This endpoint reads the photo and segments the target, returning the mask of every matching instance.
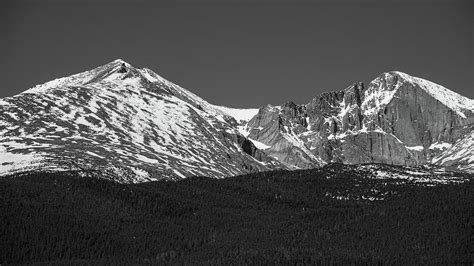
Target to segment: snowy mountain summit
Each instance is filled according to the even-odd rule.
[[[88,71],[42,84],[13,97],[3,99],[0,103],[0,173],[7,173],[38,170],[56,171],[60,170],[91,171],[120,177],[125,181],[141,181],[163,179],[175,179],[198,175],[220,177],[273,169],[282,165],[259,150],[247,139],[239,134],[236,120],[217,107],[186,90],[164,79],[149,69],[138,69],[120,59]]]
[[[163,179],[173,180],[191,176],[202,175],[218,178],[258,171],[317,167],[333,162],[352,164],[367,163],[381,163],[414,166],[432,164],[470,171],[474,170],[474,101],[434,83],[399,72],[383,73],[367,85],[356,83],[341,91],[323,93],[306,104],[301,105],[289,102],[279,106],[266,105],[258,109],[235,109],[211,104],[196,95],[165,79],[147,68],[137,68],[119,59],[95,69],[44,83],[13,97],[0,99],[0,175],[29,171],[76,171],[99,174],[123,182],[139,182]]]

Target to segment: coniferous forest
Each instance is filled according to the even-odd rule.
[[[346,172],[328,175],[328,169],[267,172],[218,180],[202,177],[195,177],[176,182],[164,181],[136,184],[122,184],[104,179],[81,176],[74,172],[54,173],[35,173],[0,178],[0,217],[2,221],[0,232],[0,264],[36,263],[53,264],[227,264],[315,264],[319,263],[358,264],[461,264],[472,265],[474,258],[474,185],[472,180],[462,183],[428,186],[407,182],[371,179]]]

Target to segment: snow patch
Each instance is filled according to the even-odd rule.
[[[28,151],[27,153],[18,151],[16,150],[21,149],[26,149],[30,147],[22,143],[10,142],[4,142],[0,144],[0,175],[22,171],[26,171],[29,169],[33,169],[40,166],[43,159],[42,155],[37,153]]]
[[[249,138],[248,138],[255,146],[256,147],[261,150],[263,150],[271,148],[272,147],[256,140]]]
[[[238,132],[245,137],[249,137],[248,136],[250,133],[251,129],[246,126],[246,125],[242,126],[238,126],[237,129],[238,127]]]
[[[136,176],[137,177],[143,179],[148,179],[150,176],[148,172],[142,169],[134,167],[129,168],[133,171]]]
[[[407,149],[415,151],[423,151],[424,149],[424,147],[422,146],[406,146]]]
[[[255,108],[242,109],[232,108],[221,106],[213,105],[213,107],[221,111],[227,115],[232,117],[238,122],[244,121],[247,122],[251,120],[258,113],[259,109]]]
[[[177,175],[182,178],[186,178],[186,176],[182,174],[182,173],[175,169],[173,169],[173,172]]]
[[[452,144],[444,142],[438,142],[431,144],[429,148],[429,149],[433,150],[431,149],[437,149],[444,150],[449,148],[453,145]]]
[[[159,162],[158,160],[149,158],[145,156],[138,154],[136,156],[138,160],[139,160],[146,163],[154,164],[158,164]]]
[[[12,105],[10,103],[4,100],[0,99],[0,106]]]

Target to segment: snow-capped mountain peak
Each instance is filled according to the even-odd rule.
[[[404,73],[400,73],[404,78],[406,80],[412,84],[418,86],[434,98],[448,107],[454,111],[463,118],[467,118],[465,112],[470,111],[474,109],[474,100],[468,98],[459,94],[440,85],[430,81],[421,78],[410,76]]]
[[[408,85],[410,89],[420,89],[455,112],[461,117],[466,118],[468,113],[474,109],[474,100],[470,99],[433,82],[420,78],[409,75],[400,71],[390,71],[382,74],[370,83],[367,90],[365,92],[363,107],[365,114],[376,113],[392,101],[399,88]]]
[[[149,69],[136,68],[122,60],[116,60],[92,70],[44,83],[26,91],[19,95],[3,99],[0,106],[0,174],[29,170],[81,170],[117,173],[124,181],[137,181],[180,178],[197,175],[219,177],[259,170],[269,170],[280,164],[277,161],[268,157],[240,134],[236,124],[227,114],[196,95],[165,79]]]
[[[261,107],[257,115],[247,125],[248,138],[259,141],[271,147],[265,150],[271,156],[277,157],[289,166],[301,168],[313,167],[332,162],[355,163],[367,163],[372,162],[407,165],[428,164],[432,162],[447,164],[447,160],[434,160],[434,158],[443,158],[444,154],[449,151],[446,147],[461,147],[454,152],[463,156],[451,156],[448,165],[470,170],[468,165],[474,161],[460,157],[465,156],[474,157],[473,150],[466,147],[466,143],[472,143],[472,135],[468,135],[474,126],[474,101],[432,82],[397,71],[389,71],[381,74],[366,86],[362,83],[356,83],[343,90],[323,93],[305,105],[284,104],[276,108]],[[291,141],[286,141],[288,133],[292,136]],[[462,145],[456,145],[462,139]]]
[[[37,85],[23,92],[22,94],[35,93],[43,93],[48,91],[52,89],[71,86],[78,86],[93,82],[106,77],[114,72],[119,70],[123,66],[127,68],[133,67],[128,63],[120,59],[117,59],[113,61],[101,66],[94,68],[94,69],[69,76],[55,79],[42,84]]]

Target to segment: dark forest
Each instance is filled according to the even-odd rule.
[[[464,183],[428,186],[392,179],[378,180],[343,171],[335,175],[335,165],[326,168],[311,170],[266,172],[218,180],[202,177],[195,177],[176,182],[165,181],[135,184],[122,184],[99,178],[85,177],[73,172],[53,173],[33,173],[0,178],[0,217],[2,221],[0,232],[0,264],[34,263],[55,264],[109,263],[114,264],[275,264],[355,263],[360,264],[473,264],[474,188],[472,180]],[[333,195],[345,196],[340,200]]]

